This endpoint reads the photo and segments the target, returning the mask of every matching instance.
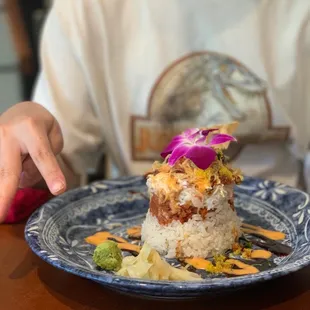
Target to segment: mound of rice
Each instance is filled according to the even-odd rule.
[[[234,207],[233,189],[235,184],[239,184],[242,178],[239,171],[231,168],[226,164],[223,154],[219,153],[217,159],[205,170],[198,168],[191,160],[182,158],[172,166],[165,162],[161,163],[155,162],[152,170],[147,177],[147,184],[150,197],[150,207],[142,227],[141,235],[142,239],[159,252],[169,258],[199,257],[203,258],[222,253],[231,248],[241,235],[241,224]]]
[[[238,241],[241,234],[241,222],[235,210],[233,190],[234,185],[242,183],[242,176],[241,171],[230,166],[224,152],[230,141],[236,141],[234,137],[230,136],[237,126],[236,122],[207,129],[189,129],[172,139],[170,143],[162,153],[164,162],[154,162],[151,170],[147,175],[147,184],[150,197],[150,206],[141,230],[141,239],[167,258],[180,258],[197,257],[204,258],[220,254],[232,248],[234,243]],[[200,152],[204,147],[204,152]]]
[[[223,191],[216,193],[216,190],[214,195],[205,200],[207,205],[212,206],[212,210],[208,212],[204,220],[200,214],[195,214],[186,222],[182,223],[178,220],[174,220],[170,223],[165,225],[161,225],[156,217],[152,215],[150,211],[147,212],[146,218],[142,226],[142,240],[146,242],[160,253],[168,258],[181,257],[207,257],[222,253],[231,248],[235,241],[240,235],[240,230],[241,222],[236,213],[231,207],[227,199],[229,196],[227,192],[226,201],[223,196]]]

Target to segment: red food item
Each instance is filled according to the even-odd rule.
[[[157,195],[153,194],[150,200],[150,213],[157,218],[158,222],[162,225],[166,225],[170,223],[174,220],[178,220],[183,224],[192,218],[193,215],[199,213],[204,220],[208,212],[206,208],[199,209],[189,204],[186,204],[182,206],[178,206],[177,210],[173,211],[171,207],[171,202],[168,200],[164,202],[161,202]]]
[[[22,221],[26,219],[39,207],[51,198],[51,195],[49,191],[40,189],[25,188],[18,190],[15,196],[4,223],[17,223]]]

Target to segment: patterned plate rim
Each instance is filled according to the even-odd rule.
[[[303,258],[276,267],[276,268],[255,274],[238,277],[205,279],[201,281],[194,282],[184,281],[158,281],[129,278],[106,273],[96,274],[84,269],[75,267],[65,262],[53,259],[53,254],[46,251],[42,251],[38,236],[32,235],[28,231],[30,223],[39,216],[39,213],[45,208],[52,210],[51,205],[56,209],[60,208],[58,196],[51,200],[34,212],[28,220],[25,229],[25,239],[32,251],[44,261],[57,268],[81,277],[92,280],[113,288],[119,288],[119,290],[140,288],[149,291],[161,289],[162,290],[181,293],[183,292],[194,292],[198,290],[217,290],[223,288],[233,287],[235,288],[268,280],[277,278],[297,271],[309,265],[310,261],[310,241],[307,239],[309,246]],[[73,202],[95,194],[94,188],[101,184],[107,186],[106,191],[117,188],[122,188],[130,185],[135,186],[144,185],[144,179],[139,176],[137,177],[128,177],[111,180],[106,180],[94,183],[88,186],[68,191],[61,196],[63,198],[68,198],[85,190],[85,195],[82,195],[79,199],[70,201]],[[305,209],[310,206],[309,195],[297,189],[272,181],[257,178],[245,177],[243,184],[253,181],[263,183],[269,182],[270,187],[282,186],[282,188],[301,193],[307,198],[307,202],[304,207]],[[303,221],[303,227],[307,230],[310,218],[310,214],[308,211],[305,216],[307,221]],[[243,193],[249,190],[246,185],[243,188]]]

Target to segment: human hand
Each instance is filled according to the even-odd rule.
[[[15,105],[0,116],[0,223],[4,221],[9,208],[19,186],[20,187],[30,187],[36,185],[43,178],[52,194],[57,195],[65,191],[66,187],[66,181],[55,156],[60,153],[63,147],[63,140],[61,130],[59,125],[55,118],[43,107],[33,102],[24,102]]]

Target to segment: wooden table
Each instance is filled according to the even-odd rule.
[[[25,242],[23,233],[24,225],[19,225],[0,225],[0,310],[32,310],[41,309],[52,310],[75,309],[99,309],[114,310],[121,309],[150,310],[154,309],[159,310],[181,310],[222,309],[255,310],[259,309],[282,310],[310,310],[310,267],[291,275],[258,285],[223,297],[189,302],[154,302],[122,296],[108,290],[99,285],[59,270],[42,261],[32,253]]]

